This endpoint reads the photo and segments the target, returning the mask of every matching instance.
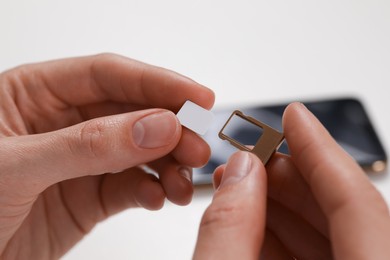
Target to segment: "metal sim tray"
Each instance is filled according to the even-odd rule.
[[[265,165],[280,146],[284,139],[284,135],[273,128],[249,116],[244,115],[241,111],[237,110],[233,112],[220,131],[218,135],[222,140],[226,140],[230,142],[230,144],[241,150],[251,152],[257,155],[263,163]],[[237,117],[246,121],[259,132],[257,141],[255,142],[254,146],[251,144],[244,144],[225,133],[225,131],[229,126],[229,124]]]

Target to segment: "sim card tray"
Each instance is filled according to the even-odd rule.
[[[257,155],[263,163],[265,165],[276,151],[279,147],[284,139],[284,135],[273,128],[249,116],[244,115],[241,111],[237,110],[232,113],[232,114],[227,121],[220,131],[219,136],[221,139],[229,141],[230,144],[241,150],[251,152]],[[257,126],[263,130],[263,131],[253,148],[251,148],[243,144],[223,133],[225,129],[229,122],[235,115]]]

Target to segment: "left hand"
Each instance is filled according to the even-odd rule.
[[[59,258],[87,233],[98,222],[119,211],[133,207],[144,207],[148,209],[160,209],[166,198],[179,205],[184,205],[190,202],[192,196],[191,167],[198,167],[207,162],[210,152],[208,145],[194,133],[181,127],[174,113],[188,99],[210,110],[215,97],[212,91],[185,77],[173,72],[115,55],[104,54],[95,56],[75,58],[21,66],[0,74],[0,259],[48,259]],[[147,165],[159,174],[159,178],[147,173],[138,166]]]

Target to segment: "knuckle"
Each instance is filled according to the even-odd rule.
[[[108,61],[112,60],[117,55],[110,53],[101,53],[94,55],[90,58],[92,59],[91,68],[92,72],[96,72],[96,73],[100,72],[100,67],[106,63]]]
[[[242,206],[228,202],[223,201],[222,203],[214,203],[209,206],[206,210],[202,218],[200,226],[201,229],[210,229],[208,228],[214,229],[216,225],[220,228],[227,228],[239,225],[243,221],[241,218]]]
[[[114,58],[120,56],[118,55],[113,53],[107,52],[103,52],[96,55],[97,60],[98,59],[105,60]]]
[[[105,53],[100,53],[93,56],[92,69],[92,71],[95,71],[100,72],[100,69],[106,67],[106,65],[111,65],[112,62],[120,58],[120,56],[116,54],[107,52],[103,52]]]
[[[100,53],[94,56],[94,64],[97,65],[101,63],[106,63],[104,62],[111,61],[115,56],[116,58],[116,55],[111,53],[106,53],[106,52],[104,53]]]
[[[78,141],[78,147],[80,147],[82,153],[86,153],[92,157],[99,158],[105,157],[109,152],[109,147],[110,145],[108,135],[106,130],[106,125],[104,121],[92,120],[94,121],[89,121],[85,122],[83,126],[79,129],[77,137]]]

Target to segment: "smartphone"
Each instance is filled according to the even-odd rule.
[[[335,99],[327,99],[303,101],[305,105],[320,121],[327,129],[333,137],[357,162],[367,172],[382,172],[386,169],[387,163],[387,155],[363,104],[358,98],[352,97],[343,97]],[[222,140],[218,137],[218,133],[224,125],[234,110],[238,109],[248,116],[250,116],[282,132],[282,115],[288,103],[271,105],[223,108],[213,110],[215,117],[215,121],[204,137],[211,147],[211,157],[208,163],[204,167],[194,169],[193,178],[194,184],[208,184],[212,183],[212,174],[215,168],[220,165],[226,163],[229,156],[238,150],[226,141]],[[258,131],[254,130],[248,123],[243,120],[229,129],[229,135],[242,143],[252,142],[258,138]],[[277,151],[279,152],[289,154],[287,143],[284,141]]]

